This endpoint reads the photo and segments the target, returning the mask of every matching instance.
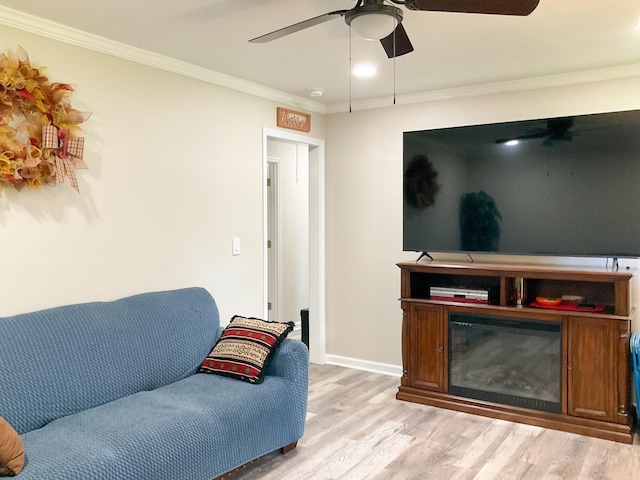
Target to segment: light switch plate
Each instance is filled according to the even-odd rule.
[[[232,241],[232,255],[240,255],[240,238],[233,238]]]

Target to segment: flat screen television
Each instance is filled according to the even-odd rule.
[[[405,132],[403,136],[403,250],[419,252],[489,252],[509,254],[616,257],[640,257],[640,110]]]

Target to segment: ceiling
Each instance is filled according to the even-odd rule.
[[[308,90],[321,87],[325,95],[312,99],[331,111],[344,111],[348,105],[375,101],[377,106],[392,105],[393,94],[405,104],[428,93],[492,86],[509,85],[526,80],[548,78],[557,83],[572,81],[578,72],[589,78],[597,71],[598,78],[640,74],[640,29],[634,27],[640,18],[640,3],[636,0],[541,0],[536,10],[528,18],[471,14],[404,11],[403,23],[416,51],[393,60],[388,59],[379,43],[364,40],[354,35],[350,42],[350,30],[341,17],[268,43],[260,44],[248,43],[249,39],[326,12],[353,8],[354,0],[191,0],[169,1],[143,0],[0,0],[0,5],[114,41],[146,50],[308,100]],[[365,60],[378,64],[378,76],[367,79],[350,79],[350,43],[352,67]]]

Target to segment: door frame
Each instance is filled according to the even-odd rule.
[[[268,222],[267,209],[268,205],[267,188],[268,162],[268,139],[304,144],[308,145],[309,151],[309,321],[310,362],[318,364],[326,364],[325,290],[325,188],[324,184],[325,176],[325,163],[324,140],[314,138],[290,132],[264,127],[263,132],[263,265],[264,283],[263,302],[265,319],[268,314],[268,259],[267,244]]]
[[[267,186],[267,242],[271,241],[271,247],[267,246],[267,267],[268,273],[267,296],[267,304],[271,303],[271,308],[267,308],[266,318],[271,321],[281,321],[280,314],[280,308],[282,304],[282,292],[281,277],[282,267],[281,258],[280,201],[279,168],[280,164],[279,159],[269,156],[267,163],[268,170],[267,177],[271,179],[271,184]]]

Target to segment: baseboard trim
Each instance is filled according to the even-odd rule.
[[[376,362],[349,357],[327,354],[326,357],[326,363],[332,365],[350,368],[369,372],[387,375],[400,378],[402,375],[402,367],[395,365]]]

